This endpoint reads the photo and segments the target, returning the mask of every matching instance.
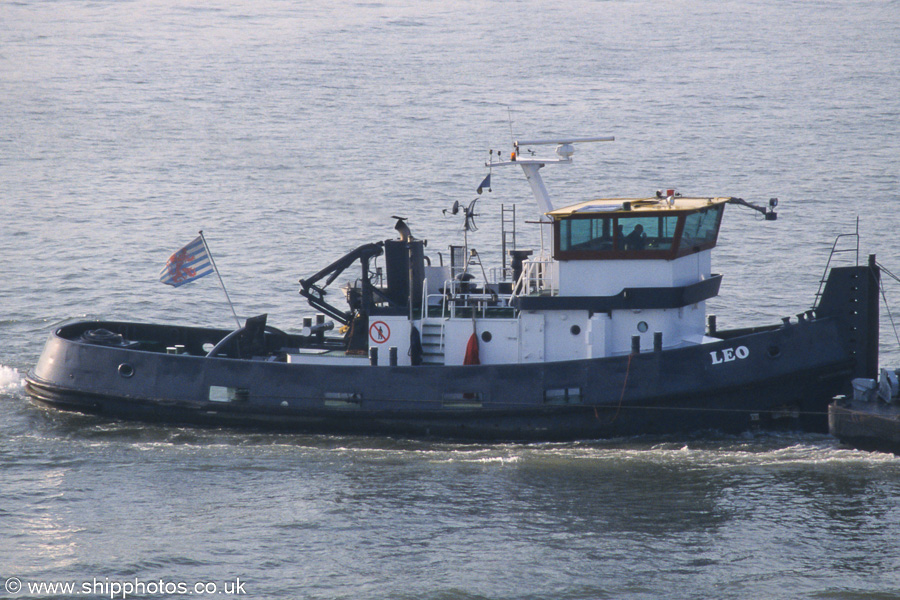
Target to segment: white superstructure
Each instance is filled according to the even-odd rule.
[[[420,339],[424,364],[457,365],[477,360],[482,364],[553,362],[626,354],[635,350],[665,349],[714,341],[706,335],[706,300],[717,294],[721,277],[711,273],[711,254],[716,242],[726,198],[685,198],[671,190],[645,198],[594,199],[563,208],[555,208],[538,170],[549,164],[571,164],[575,143],[613,141],[612,137],[564,139],[518,141],[508,160],[489,163],[490,167],[521,166],[531,187],[545,228],[552,231],[550,249],[524,261],[515,281],[499,282],[481,281],[482,269],[463,265],[464,278],[454,277],[452,267],[427,267],[421,299],[412,299],[413,313],[370,314],[368,346],[379,349],[379,364],[387,366],[391,346],[396,348],[396,365],[409,364],[415,360],[414,339]],[[557,145],[555,158],[520,157],[519,146]],[[473,343],[477,344],[477,359],[473,359]]]

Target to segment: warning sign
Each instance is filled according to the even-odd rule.
[[[369,328],[369,336],[372,341],[379,344],[389,341],[390,336],[390,328],[384,321],[374,321]]]

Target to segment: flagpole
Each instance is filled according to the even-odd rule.
[[[227,300],[235,319],[239,329],[242,327],[229,296],[226,288],[217,268],[211,252],[204,237],[202,230],[200,230],[199,234],[210,260]]]

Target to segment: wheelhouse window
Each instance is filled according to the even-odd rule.
[[[597,216],[564,218],[558,221],[557,248],[558,258],[568,259],[613,258],[617,255],[648,258],[655,257],[660,258],[671,252],[677,239],[679,215],[667,215],[665,216]]]
[[[713,209],[704,210],[686,215],[684,227],[682,235],[680,255],[714,246],[717,238],[722,211],[722,207],[718,206]]]
[[[659,215],[641,211],[627,217],[620,212],[613,215],[572,215],[558,219],[555,223],[555,256],[561,260],[612,259],[671,259],[715,246],[722,213],[722,206],[718,205],[687,213],[682,212]]]
[[[652,216],[646,217],[618,218],[618,249],[629,251],[649,250],[654,251],[668,251],[672,249],[677,228],[678,216],[672,216],[660,217]]]

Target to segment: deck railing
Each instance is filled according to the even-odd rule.
[[[450,279],[443,283],[442,293],[427,294],[427,280],[423,292],[423,299],[421,311],[421,319],[438,317],[442,319],[503,317],[512,316],[505,313],[515,311],[509,305],[505,295],[500,295],[495,291],[473,290],[474,286],[469,282]]]
[[[421,319],[437,317],[444,319],[463,318],[480,318],[506,316],[505,312],[513,310],[513,300],[518,297],[532,295],[558,295],[559,288],[558,262],[547,256],[542,256],[532,260],[524,261],[522,274],[512,287],[512,292],[508,295],[498,293],[499,286],[493,290],[476,290],[472,282],[453,279],[444,281],[440,293],[428,293],[428,279],[424,281],[420,314]],[[485,283],[485,287],[498,285]]]
[[[536,259],[524,261],[522,274],[514,286],[510,298],[510,302],[518,296],[537,295],[558,295],[559,289],[558,262],[549,257],[543,256]]]

